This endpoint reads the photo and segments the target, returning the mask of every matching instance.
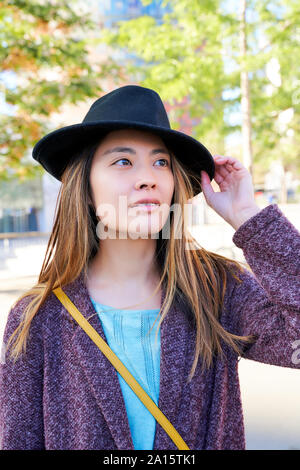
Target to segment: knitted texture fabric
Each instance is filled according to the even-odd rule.
[[[105,449],[134,450],[124,402],[116,370],[65,309],[55,295],[51,293],[32,321],[26,355],[12,363],[5,348],[8,338],[20,322],[21,313],[31,297],[24,298],[10,311],[4,334],[4,348],[0,373],[0,432],[2,449],[31,449],[64,450]],[[240,284],[229,274],[223,307],[219,320],[226,330],[239,335],[255,334],[255,343],[244,348],[243,358],[290,368],[300,368],[300,361],[295,359],[295,346],[300,339],[300,234],[275,204],[271,204],[245,222],[233,235],[233,242],[242,250],[251,269],[238,275],[244,281]],[[191,450],[202,449],[245,449],[244,425],[238,374],[239,356],[230,348],[224,346],[224,357],[215,357],[211,367],[202,372],[200,357],[193,380],[187,384],[187,378],[193,362],[195,332],[184,304],[179,300],[174,302],[161,326],[160,382],[159,407],[175,427]],[[62,289],[105,341],[106,340],[100,321],[90,299],[83,274]],[[153,449],[171,450],[177,447],[161,427],[157,424]],[[166,294],[163,289],[161,303]]]

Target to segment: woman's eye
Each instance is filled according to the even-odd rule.
[[[162,161],[166,162],[166,165],[163,166],[168,166],[169,164],[168,160],[166,159],[160,159],[157,161]]]
[[[125,160],[129,161],[130,160],[123,158],[125,159],[121,159],[115,162],[114,164],[115,164],[121,161],[127,161]],[[122,164],[122,166],[123,166],[123,165]]]
[[[162,161],[166,162],[166,165],[163,166],[168,166],[169,164],[168,160],[166,159],[160,159],[156,161]],[[115,162],[114,164],[115,164],[122,161],[128,161],[129,163],[129,160],[125,158],[121,159]],[[121,166],[123,166],[122,164]]]

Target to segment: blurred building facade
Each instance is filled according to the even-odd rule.
[[[43,183],[42,179],[35,179],[23,183],[17,182],[0,182],[0,233],[15,232],[25,232],[38,231],[42,225],[43,203]]]

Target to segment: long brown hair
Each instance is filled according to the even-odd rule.
[[[159,327],[178,293],[191,312],[195,329],[195,350],[194,359],[188,380],[192,380],[200,355],[203,367],[211,367],[214,355],[223,354],[222,343],[228,344],[239,356],[241,352],[241,342],[253,342],[253,336],[237,336],[225,330],[218,320],[223,304],[228,274],[230,273],[239,282],[243,281],[236,275],[243,270],[242,263],[206,250],[200,246],[187,230],[185,217],[179,219],[170,211],[169,223],[170,229],[170,238],[157,238],[156,261],[160,270],[160,282],[155,291],[164,283],[166,293],[160,313]],[[96,226],[98,222],[92,202],[89,178],[92,159],[100,141],[92,143],[74,155],[62,175],[62,182],[56,203],[54,224],[49,239],[43,263],[37,283],[14,302],[13,307],[24,297],[33,296],[22,312],[22,321],[10,337],[7,346],[13,345],[10,355],[15,360],[25,351],[31,322],[53,289],[71,283],[83,272],[87,274],[88,265],[99,249],[99,241],[96,234]],[[199,178],[195,175],[178,160],[172,152],[172,169],[174,177],[174,188],[173,202],[183,208],[189,198],[193,197],[192,181],[201,187]],[[194,249],[185,249],[187,242],[193,242]],[[174,237],[179,229],[182,233],[182,237]]]

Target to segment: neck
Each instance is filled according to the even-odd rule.
[[[106,239],[100,241],[98,252],[89,264],[88,272],[88,276],[96,282],[108,284],[112,283],[116,283],[120,286],[132,285],[133,283],[137,286],[151,285],[159,279],[159,271],[155,259],[156,239],[140,239],[134,240],[130,239]]]

